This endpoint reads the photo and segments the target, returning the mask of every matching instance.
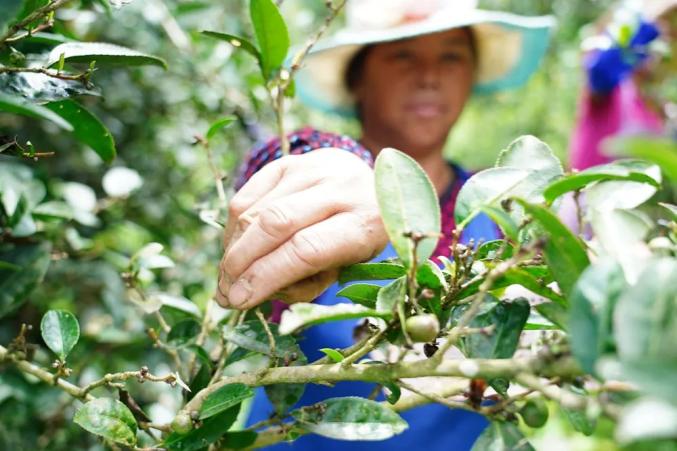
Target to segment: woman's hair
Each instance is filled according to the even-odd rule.
[[[363,47],[354,55],[348,64],[344,76],[344,85],[352,94],[360,81],[361,80],[366,60],[373,47],[379,44],[371,44]],[[475,61],[477,61],[477,46],[474,32],[470,26],[467,26],[462,28],[468,35],[472,54]],[[359,104],[355,106],[358,120],[362,122],[361,108]]]

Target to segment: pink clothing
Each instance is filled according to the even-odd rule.
[[[602,153],[602,143],[605,138],[626,135],[651,134],[661,134],[663,129],[661,118],[649,108],[642,99],[638,90],[632,79],[628,78],[622,82],[607,95],[601,95],[593,96],[588,89],[584,90],[580,101],[577,121],[570,147],[570,159],[569,163],[571,168],[580,170],[593,166],[610,162],[612,159]]]

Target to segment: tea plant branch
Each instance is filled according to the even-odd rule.
[[[124,381],[135,378],[141,383],[146,381],[157,382],[163,382],[168,384],[173,387],[177,385],[177,378],[175,374],[171,373],[165,376],[156,376],[150,373],[147,367],[143,367],[137,371],[128,371],[116,373],[111,373],[107,374],[102,378],[91,383],[81,389],[82,396],[99,387],[111,384],[115,382]]]
[[[185,405],[183,411],[188,412],[198,410],[207,396],[227,384],[240,383],[253,387],[284,383],[314,383],[348,381],[359,381],[381,383],[390,382],[400,379],[434,376],[445,376],[469,378],[482,378],[489,379],[498,377],[509,378],[522,373],[533,373],[548,377],[553,376],[571,377],[581,374],[581,370],[571,357],[564,357],[547,363],[535,358],[445,360],[435,363],[432,358],[424,361],[410,361],[391,364],[387,363],[355,364],[343,368],[336,364],[330,364],[267,368],[238,375],[223,378],[197,393],[192,400]]]
[[[461,402],[450,400],[445,397],[435,393],[425,392],[410,384],[401,380],[397,380],[396,384],[401,387],[427,399],[432,402],[434,402],[443,405],[452,409],[459,409],[473,411],[477,411],[471,405]]]
[[[557,386],[542,381],[538,376],[527,373],[518,373],[514,378],[516,382],[526,388],[538,391],[548,398],[567,408],[571,409],[580,410],[584,409],[587,404],[587,399],[583,396],[574,394]]]
[[[7,32],[4,35],[0,36],[0,48],[4,46],[16,33],[33,22],[41,19],[70,2],[72,0],[52,0],[45,5],[35,10],[23,19],[8,28]]]
[[[266,334],[268,339],[270,356],[271,356],[270,363],[271,366],[275,366],[277,361],[276,352],[276,344],[275,339],[265,318],[265,317],[258,306],[255,310],[255,314],[261,323]]]
[[[32,67],[30,68],[6,66],[0,66],[0,73],[34,73],[43,74],[53,78],[70,81],[75,81],[80,82],[86,85],[88,84],[92,71],[88,70],[79,74],[68,74],[55,70],[42,67]]]

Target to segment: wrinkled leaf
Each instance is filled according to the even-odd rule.
[[[290,42],[289,33],[285,21],[273,0],[250,0],[250,15],[259,47],[261,56],[262,70],[265,79],[269,79],[275,69],[281,66],[285,59],[289,50]]]
[[[404,431],[407,427],[407,423],[395,412],[375,401],[356,397],[330,398],[315,405],[295,410],[291,414],[302,428],[316,434],[326,437],[342,440],[385,440]]]
[[[50,67],[58,63],[62,54],[65,62],[80,63],[89,63],[95,60],[97,64],[119,64],[127,66],[148,65],[156,65],[167,69],[167,63],[162,59],[157,57],[124,47],[108,43],[94,42],[69,42],[57,46],[50,52],[46,66]]]
[[[239,404],[246,399],[251,397],[255,394],[250,387],[240,383],[226,384],[210,394],[204,401],[199,412],[199,419],[202,420],[212,417],[230,408]]]
[[[311,303],[298,303],[293,305],[287,310],[283,311],[280,323],[280,333],[284,335],[289,334],[301,328],[332,321],[336,321],[348,319],[370,317],[376,317],[387,318],[391,316],[391,312],[373,310],[359,305],[344,303],[329,306]]]
[[[402,265],[393,263],[380,262],[378,263],[363,263],[355,264],[342,268],[339,274],[339,283],[342,284],[352,281],[373,280],[385,280],[396,279],[406,274],[406,270]]]
[[[64,361],[79,339],[80,335],[80,329],[79,324],[74,315],[69,312],[61,310],[49,310],[42,318],[40,327],[42,337],[48,347],[63,361]]]
[[[243,324],[233,327],[227,326],[223,326],[223,336],[225,340],[233,343],[245,349],[267,355],[271,355],[269,340],[264,328],[260,321],[256,320],[245,321]],[[292,354],[302,355],[294,337],[287,335],[282,335],[278,330],[278,324],[267,324],[275,339],[275,357],[279,357],[285,359],[291,359]],[[296,305],[315,305],[313,304],[293,304]]]
[[[129,446],[133,446],[136,442],[137,423],[131,411],[120,401],[108,398],[98,398],[83,405],[75,414],[73,421],[89,432],[103,437],[114,442]]]
[[[439,202],[433,185],[423,170],[414,159],[403,153],[394,149],[384,149],[379,153],[374,166],[377,198],[384,225],[391,242],[397,253],[406,266],[410,266],[414,247],[412,239],[405,236],[406,233],[419,233],[429,236],[420,240],[416,249],[416,264],[422,264],[431,256],[438,241],[441,228]]]

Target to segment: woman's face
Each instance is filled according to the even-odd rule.
[[[367,55],[360,78],[355,87],[354,92],[357,102],[361,105],[362,122],[364,138],[401,149],[415,156],[441,149],[452,126],[458,118],[471,91],[474,80],[475,62],[470,33],[463,29],[455,29],[445,32],[394,42],[380,44],[373,47]]]

